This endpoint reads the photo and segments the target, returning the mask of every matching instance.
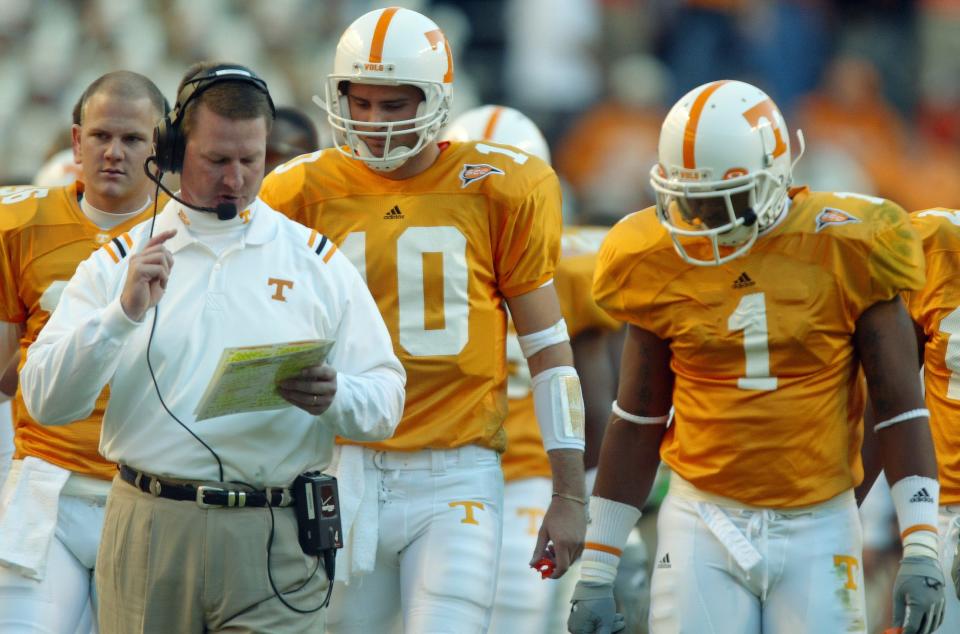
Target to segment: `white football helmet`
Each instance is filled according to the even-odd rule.
[[[34,177],[32,185],[47,187],[66,186],[72,184],[81,176],[80,166],[75,162],[72,147],[60,151],[53,155],[40,169]]]
[[[383,171],[395,170],[434,140],[447,118],[452,97],[453,57],[447,40],[437,25],[430,19],[414,11],[392,7],[372,11],[360,17],[347,28],[337,46],[333,73],[328,76],[325,88],[325,102],[315,95],[312,100],[327,112],[337,146],[344,154],[363,161],[373,169]],[[344,82],[386,85],[411,85],[420,89],[425,97],[413,119],[389,122],[363,122],[351,119]],[[357,126],[362,126],[362,135],[369,137],[383,137],[385,141],[383,157],[375,157],[357,131]],[[418,141],[411,147],[393,145],[393,135],[418,134]]]
[[[789,134],[783,118],[774,102],[762,91],[748,83],[724,80],[699,86],[680,99],[669,112],[661,128],[658,153],[659,161],[650,171],[651,184],[657,195],[657,214],[672,238],[677,252],[685,261],[698,265],[719,265],[746,254],[761,232],[774,225],[786,209],[792,169]],[[709,239],[711,258],[705,259],[693,257],[687,249],[698,241],[690,238]],[[798,137],[803,151],[802,134]]]
[[[460,115],[448,126],[443,135],[444,140],[469,141],[486,141],[513,146],[535,156],[550,164],[551,162],[550,152],[546,141],[536,124],[520,111],[509,107],[494,105],[484,105],[468,111]]]

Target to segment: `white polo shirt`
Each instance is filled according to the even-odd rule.
[[[405,375],[378,309],[359,273],[327,238],[283,216],[258,199],[249,208],[217,230],[221,221],[171,201],[157,217],[153,235],[175,228],[178,234],[165,243],[175,258],[170,278],[159,307],[150,355],[158,389],[171,412],[221,456],[225,480],[243,481],[259,487],[288,485],[303,470],[329,462],[335,434],[366,441],[391,437],[403,410]],[[35,419],[46,425],[64,424],[88,416],[104,384],[110,384],[110,397],[100,438],[100,451],[107,459],[153,474],[185,479],[218,480],[217,464],[211,454],[164,410],[148,368],[146,352],[155,311],[148,311],[141,323],[131,321],[119,304],[130,256],[149,240],[149,220],[105,246],[80,265],[50,319],[31,348],[20,378],[27,409]],[[197,422],[193,414],[224,348],[311,339],[316,337],[336,340],[326,362],[337,370],[337,392],[333,404],[322,416],[314,416],[296,407],[224,416]],[[232,234],[235,240],[224,248],[223,234]]]

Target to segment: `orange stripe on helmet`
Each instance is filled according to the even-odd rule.
[[[399,11],[399,7],[391,7],[384,10],[381,14],[376,24],[370,51],[369,63],[381,63],[384,43],[388,27],[394,16]]]
[[[482,140],[491,140],[492,138],[500,117],[503,111],[503,107],[499,106],[495,106],[488,120],[483,133]]]
[[[723,85],[729,82],[726,80],[715,82],[710,85],[697,96],[691,109],[684,133],[683,146],[683,163],[685,169],[695,169],[696,165],[695,156],[695,143],[697,130],[702,113],[707,101],[713,93]]]
[[[451,83],[453,80],[453,63],[452,52],[448,42],[440,29],[435,29],[424,34],[430,44],[432,49],[436,50],[441,43],[443,44],[447,60],[447,69],[443,78],[443,83]]]

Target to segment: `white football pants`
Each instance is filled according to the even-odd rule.
[[[675,475],[658,517],[658,543],[652,583],[650,626],[652,634],[821,634],[827,632],[866,632],[860,520],[851,490],[825,502],[798,510],[757,509],[701,492]]]
[[[960,505],[940,506],[939,521],[939,533],[942,538],[940,552],[940,559],[946,582],[944,590],[946,597],[946,604],[944,620],[938,631],[947,633],[960,632],[960,600],[957,596],[957,590],[953,581],[951,572],[960,539]]]
[[[376,471],[379,500],[379,532],[375,570],[369,574],[351,579],[349,584],[335,583],[327,620],[329,634],[389,634],[402,631],[411,634],[481,634],[487,631],[494,597],[502,527],[503,479],[498,453],[470,445],[459,449],[410,452],[367,452],[374,459],[365,461],[365,469]]]
[[[56,530],[49,549],[44,580],[38,581],[24,576],[4,566],[0,566],[0,632],[7,634],[83,634],[97,633],[93,573],[104,515],[104,500],[61,494],[59,501]]]

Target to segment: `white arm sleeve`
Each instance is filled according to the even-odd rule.
[[[345,285],[344,296],[348,298],[337,330],[336,341],[326,362],[337,371],[337,391],[331,407],[320,416],[320,420],[331,427],[337,435],[356,440],[380,440],[391,437],[401,418],[404,404],[406,372],[394,353],[391,339],[377,306],[360,275],[341,252],[337,252],[328,264],[338,267],[334,274]]]
[[[20,372],[20,382],[27,410],[34,419],[45,425],[66,424],[89,416],[95,405],[96,399],[113,375],[119,363],[119,353],[127,336],[145,323],[150,316],[140,323],[134,322],[127,317],[120,304],[119,297],[108,297],[106,276],[118,273],[118,269],[106,271],[98,260],[105,256],[96,253],[79,267],[65,289],[59,302],[50,319],[28,351],[26,363]]]
[[[585,447],[585,413],[580,382],[575,369],[571,366],[555,366],[542,371],[532,378],[535,414],[541,432],[544,448],[548,451],[556,449],[571,449],[583,451]]]

